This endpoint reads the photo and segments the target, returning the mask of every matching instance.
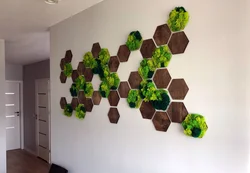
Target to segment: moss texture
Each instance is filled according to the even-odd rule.
[[[186,11],[184,7],[177,7],[171,11],[169,15],[169,18],[167,22],[171,30],[174,31],[174,32],[183,30],[186,26],[189,20],[189,13]]]
[[[143,39],[139,31],[134,31],[130,33],[127,40],[126,44],[130,51],[138,50],[140,47],[142,43]]]

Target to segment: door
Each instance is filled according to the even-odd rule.
[[[6,149],[8,150],[19,149],[21,144],[20,139],[20,134],[21,136],[20,129],[20,83],[18,82],[10,82],[6,81],[5,84],[5,107],[6,125]]]
[[[35,89],[36,95],[36,112],[37,126],[36,130],[37,142],[37,152],[38,150],[37,156],[49,162],[50,162],[50,109],[49,84],[49,80],[47,79],[38,79],[40,80],[36,80],[35,85],[36,83],[36,91]]]

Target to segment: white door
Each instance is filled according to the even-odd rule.
[[[38,157],[42,158],[48,162],[50,162],[50,92],[49,94],[50,89],[49,80],[47,79],[38,79],[40,80],[36,80],[36,106],[37,124],[36,133],[37,139],[37,143]]]
[[[5,86],[5,114],[7,123],[6,124],[6,149],[8,150],[19,149],[20,147],[20,122],[20,83],[18,82],[10,82],[6,81]]]

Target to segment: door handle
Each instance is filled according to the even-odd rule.
[[[17,115],[18,117],[20,112],[18,111],[14,113],[18,114]]]

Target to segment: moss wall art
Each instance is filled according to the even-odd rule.
[[[139,109],[143,119],[147,120],[151,120],[156,130],[166,132],[172,123],[179,123],[183,127],[185,135],[197,138],[202,138],[208,128],[205,119],[202,115],[189,113],[186,108],[183,102],[189,90],[187,83],[184,79],[176,79],[172,77],[167,68],[176,54],[180,54],[184,53],[189,42],[184,30],[189,20],[189,14],[184,7],[177,7],[170,12],[167,23],[157,26],[154,35],[149,39],[143,39],[142,34],[138,31],[133,31],[128,35],[126,43],[120,46],[117,55],[111,56],[107,48],[102,48],[99,43],[94,43],[91,50],[83,55],[82,62],[79,62],[77,70],[73,70],[71,63],[73,55],[70,50],[66,51],[65,57],[60,62],[61,71],[60,78],[61,83],[66,83],[67,78],[71,77],[73,82],[69,90],[72,97],[71,104],[67,103],[66,97],[62,97],[60,101],[60,106],[64,111],[64,116],[71,117],[75,110],[75,116],[79,119],[84,119],[86,112],[91,112],[94,105],[99,105],[104,98],[108,99],[111,106],[107,116],[110,122],[116,124],[119,122],[120,114],[117,106],[121,98],[126,99],[128,106],[132,109]],[[130,74],[127,81],[121,81],[117,72],[120,65],[127,62],[132,51],[140,51],[142,56],[138,71],[126,72]],[[100,80],[99,90],[95,91],[91,83],[94,75],[98,75]]]

